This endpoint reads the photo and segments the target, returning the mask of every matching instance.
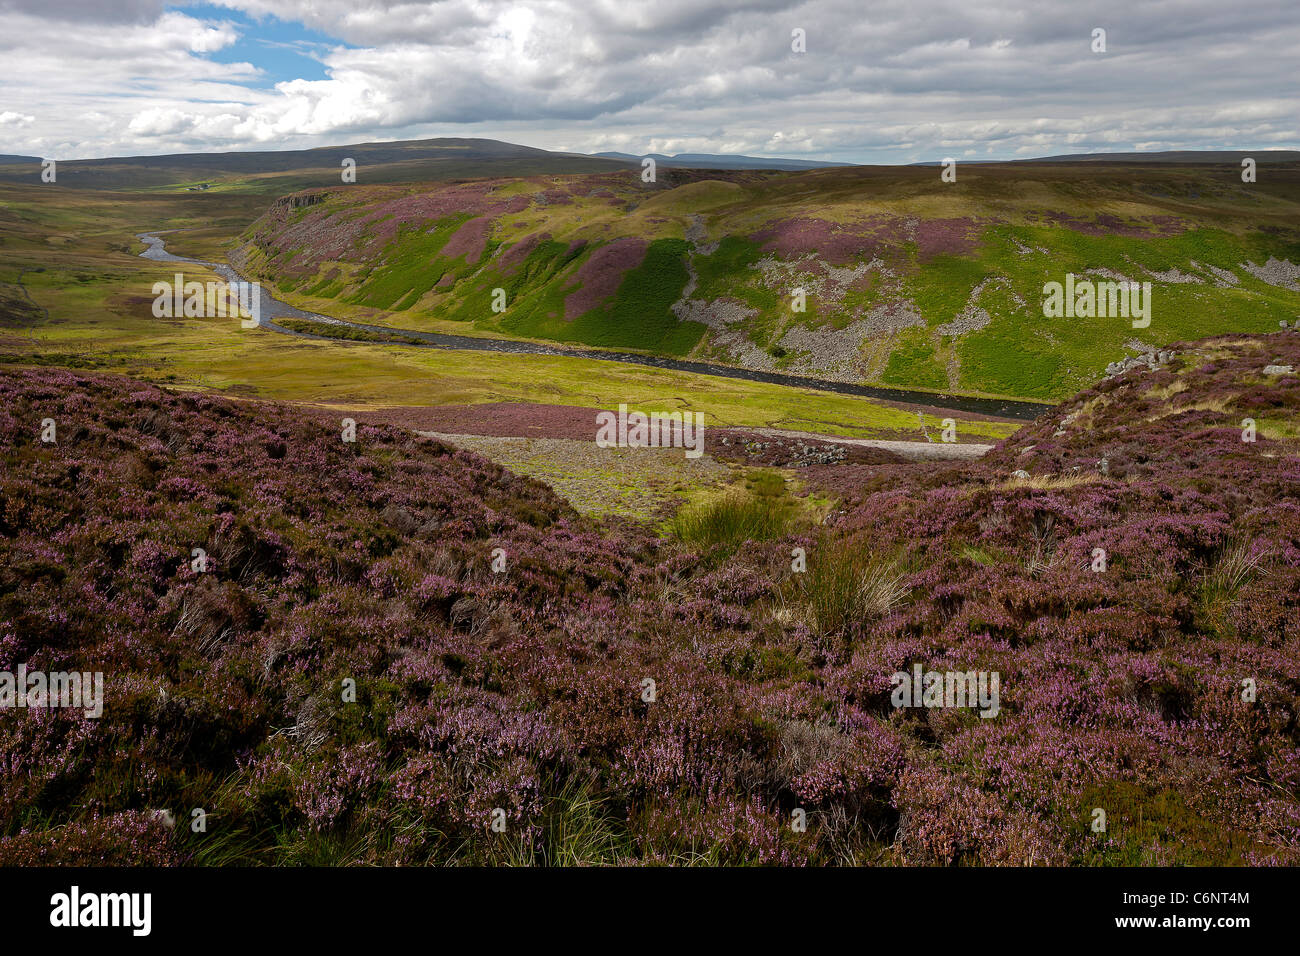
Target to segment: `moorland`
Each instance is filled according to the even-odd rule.
[[[29,711],[0,719],[0,863],[179,864],[735,863],[1176,865],[1300,863],[1300,281],[1300,165],[1261,161],[1257,183],[1243,183],[1233,154],[1207,161],[963,164],[952,184],[931,167],[780,170],[664,167],[646,184],[637,164],[462,140],[315,151],[71,162],[51,184],[26,160],[0,166],[0,667],[105,672],[104,715]],[[163,231],[177,253],[234,267],[308,313],[394,331],[365,337],[308,317],[288,335],[221,317],[154,316],[150,289],[176,269],[141,257],[140,233]],[[910,403],[566,354],[429,349],[403,332],[439,332],[695,360],[917,392]],[[1041,288],[1068,275],[1152,283],[1152,323],[1043,316]],[[622,406],[705,415],[705,454],[595,446],[597,413]],[[997,716],[966,708],[894,707],[890,676],[916,667],[1000,675]],[[955,409],[953,395],[1039,403],[1032,422]],[[920,456],[950,427],[961,455]],[[339,158],[358,157],[358,182],[339,182]]]

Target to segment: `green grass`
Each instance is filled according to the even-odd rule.
[[[331,338],[351,341],[385,343],[399,343],[417,345],[423,344],[420,339],[395,333],[385,333],[309,320],[280,318],[275,320],[276,324],[290,330]]]
[[[1080,862],[1089,866],[1209,866],[1244,865],[1244,854],[1252,848],[1249,839],[1240,831],[1189,806],[1185,795],[1177,791],[1126,781],[1115,781],[1091,787],[1082,794],[1082,808],[1073,819],[1075,829],[1086,848]],[[1106,815],[1106,830],[1100,834],[1091,830],[1094,809],[1102,809]]]
[[[402,231],[372,262],[328,263],[304,271],[298,249],[279,262],[254,255],[252,266],[297,305],[376,325],[555,341],[673,355],[709,353],[703,326],[679,322],[670,307],[685,289],[689,265],[699,276],[694,298],[735,298],[754,310],[747,332],[785,368],[796,359],[772,346],[791,317],[786,299],[762,284],[755,232],[778,216],[803,216],[849,223],[876,216],[962,216],[989,222],[970,254],[903,261],[895,278],[877,276],[838,306],[813,296],[803,322],[842,325],[849,311],[900,296],[913,299],[928,325],[872,342],[870,382],[928,390],[948,390],[950,371],[960,392],[1053,400],[1093,382],[1133,338],[1153,345],[1225,332],[1264,332],[1300,314],[1300,293],[1268,285],[1241,271],[1237,288],[1155,282],[1152,325],[1139,330],[1123,319],[1052,320],[1041,316],[1042,283],[1102,266],[1144,280],[1142,268],[1192,271],[1191,260],[1235,271],[1240,262],[1300,257],[1294,214],[1300,210],[1300,179],[1280,168],[1259,189],[1241,190],[1203,170],[1088,171],[1088,189],[1079,188],[1077,170],[978,168],[942,193],[926,171],[865,169],[754,176],[645,191],[629,176],[601,180],[614,199],[576,195],[571,203],[536,204],[501,218],[488,242],[507,245],[531,233],[551,232],[509,276],[490,255],[473,264],[439,254],[466,214]],[[510,368],[483,357],[423,356],[350,347],[332,382],[311,350],[293,367],[306,343],[255,344],[211,320],[153,320],[144,301],[152,281],[175,270],[138,259],[134,231],[180,228],[168,241],[177,252],[219,260],[266,204],[265,181],[229,182],[220,195],[149,190],[107,192],[0,184],[0,279],[12,304],[29,294],[50,318],[31,319],[27,305],[14,305],[2,351],[48,364],[56,356],[204,387],[239,388],[251,394],[380,403],[515,399],[615,406],[645,382],[641,372],[589,363],[576,375],[531,358],[509,357]],[[854,400],[745,386],[742,395],[717,379],[666,376],[654,391],[702,410],[718,407],[729,420],[830,433],[906,437],[918,434],[908,416]],[[563,315],[577,269],[598,245],[623,235],[643,235],[651,241],[643,262],[625,274],[613,298],[570,322]],[[1194,226],[1182,235],[1089,235],[1045,221],[1054,210],[1087,221],[1102,213],[1139,223],[1143,217],[1176,215]],[[933,330],[963,309],[983,277],[993,277],[976,302],[993,317],[987,327],[952,339]],[[410,192],[410,187],[377,186],[339,192],[328,201],[344,219],[365,215],[374,201]],[[711,256],[694,255],[680,235],[696,214],[719,246]],[[507,289],[507,312],[491,312],[491,289]],[[996,439],[1009,429],[986,425],[969,433]],[[519,180],[516,193],[529,196],[540,182]],[[434,288],[449,273],[454,285]]]
[[[799,515],[799,509],[790,494],[784,477],[778,472],[766,470],[753,472],[746,476],[743,488],[731,488],[720,496],[684,506],[670,523],[670,531],[683,542],[705,548],[720,547],[729,552],[750,541],[761,542],[775,540],[790,533]]]
[[[37,309],[17,308],[12,327],[0,329],[0,360],[10,363],[113,370],[185,388],[221,390],[243,395],[354,407],[518,401],[607,408],[628,402],[704,412],[710,425],[783,427],[863,437],[918,433],[913,415],[858,398],[582,359],[460,352],[363,343],[347,345],[293,339],[263,330],[241,330],[236,322],[219,319],[155,319],[150,308],[152,283],[172,276],[175,267],[139,258],[135,231],[201,227],[168,237],[178,253],[214,259],[265,206],[265,196],[232,193],[217,201],[205,194],[170,195],[97,193],[0,185],[0,282],[6,282],[6,301],[25,302],[29,293]],[[184,269],[202,282],[217,278],[202,268]],[[992,425],[999,438],[1013,426]]]
[[[937,362],[934,345],[916,329],[908,329],[899,337],[902,341],[891,354],[881,380],[886,384],[917,388],[942,390],[948,388],[948,377],[944,368]]]
[[[172,266],[138,258],[139,245],[103,220],[105,207],[92,199],[58,195],[46,207],[32,207],[56,222],[33,215],[16,223],[10,206],[0,206],[0,222],[8,222],[0,280],[12,283],[19,277],[40,312],[22,309],[13,328],[0,328],[0,362],[105,369],[185,388],[226,391],[239,395],[360,408],[381,406],[529,402],[609,409],[625,403],[704,412],[711,426],[774,427],[858,437],[922,437],[913,414],[859,398],[594,360],[552,356],[436,350],[362,342],[348,344],[296,339],[265,330],[243,330],[233,319],[155,318],[151,314],[151,284],[172,277]],[[134,230],[181,225],[193,199],[146,197],[124,205],[138,211]],[[1015,429],[1010,424],[963,421],[963,433],[1000,439]],[[53,225],[81,237],[56,257],[49,256]],[[200,282],[217,279],[204,269],[185,270]],[[11,299],[26,301],[14,287],[6,286]],[[220,244],[215,234],[194,245]],[[13,193],[0,185],[0,198]],[[939,419],[926,422],[933,431]]]
[[[673,533],[686,543],[706,547],[722,546],[728,550],[733,550],[750,541],[760,542],[774,540],[786,534],[790,526],[793,510],[789,503],[733,492],[716,500],[686,507],[677,515],[672,524]]]
[[[357,277],[358,289],[346,297],[346,301],[379,309],[391,309],[414,292],[418,295],[428,291],[449,271],[455,274],[468,270],[468,265],[462,261],[459,266],[437,255],[455,232],[471,217],[467,214],[458,214],[438,221],[434,228],[426,230],[422,227],[403,230],[385,249],[382,255],[382,265]]]
[[[680,296],[690,278],[684,260],[689,245],[680,239],[657,239],[650,243],[643,262],[626,273],[610,306],[594,308],[574,320],[566,340],[602,347],[639,349],[670,355],[684,355],[698,342],[706,327],[699,323],[679,321],[669,308]]]
[[[917,309],[931,327],[948,321],[964,308],[972,289],[990,275],[989,266],[981,260],[942,254],[919,266],[903,285],[902,294],[914,301]]]
[[[1300,314],[1300,292],[1269,286],[1237,269],[1243,261],[1300,260],[1300,174],[1287,168],[1271,169],[1268,183],[1246,190],[1208,168],[971,167],[958,185],[942,185],[924,169],[825,170],[791,175],[737,176],[645,189],[632,176],[610,175],[592,193],[577,192],[561,203],[533,203],[494,222],[491,239],[507,248],[527,236],[544,237],[515,274],[504,275],[492,259],[451,269],[456,284],[425,294],[451,266],[426,252],[437,240],[406,229],[368,274],[322,276],[307,284],[284,283],[320,299],[293,303],[373,323],[433,331],[458,323],[471,334],[489,334],[730,360],[699,325],[679,322],[669,309],[685,288],[688,265],[698,276],[693,299],[735,299],[751,311],[741,331],[777,359],[777,368],[798,370],[799,356],[784,353],[774,344],[792,321],[838,329],[885,301],[911,302],[927,327],[869,341],[870,383],[1054,401],[1093,382],[1134,337],[1152,346],[1219,333],[1267,331]],[[920,260],[904,226],[876,234],[884,241],[887,272],[874,272],[840,298],[811,294],[804,315],[791,315],[788,298],[754,267],[765,255],[752,235],[782,218],[813,218],[876,229],[887,218],[899,224],[907,219],[968,219],[978,240],[970,251]],[[1042,284],[1102,268],[1147,281],[1147,270],[1197,272],[1192,261],[1233,271],[1241,280],[1235,288],[1154,281],[1153,322],[1137,331],[1124,319],[1049,320],[1042,316]],[[651,240],[645,262],[625,275],[614,298],[569,321],[563,302],[576,290],[576,268],[600,245],[628,235]],[[951,338],[933,331],[971,304],[986,310],[992,319],[984,329]],[[376,201],[402,195],[405,187],[383,187],[373,194],[346,194],[337,216],[363,214]],[[710,255],[694,255],[681,237],[697,216],[718,248]],[[1113,216],[1124,228],[1097,235],[1052,221],[1058,215],[1089,224]],[[524,197],[563,178],[503,185],[501,193]],[[510,305],[504,315],[490,312],[490,295],[495,287],[507,288]],[[1192,227],[1178,234],[1160,235],[1154,223],[1161,218]],[[279,275],[289,277],[294,267],[280,264]],[[818,273],[815,262],[794,268]]]

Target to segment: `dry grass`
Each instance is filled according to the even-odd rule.
[[[1270,440],[1289,443],[1300,441],[1300,420],[1283,418],[1259,417],[1256,421],[1257,434]]]
[[[1041,521],[1036,521],[1032,529],[1034,544],[1034,553],[1025,561],[1025,568],[1028,574],[1036,576],[1057,566],[1063,558],[1056,549],[1055,520],[1054,516],[1049,516]]]
[[[1263,351],[1263,345],[1251,339],[1232,339],[1198,347],[1189,354],[1184,355],[1184,360],[1196,367],[1207,362],[1229,359],[1238,359],[1242,357],[1241,350],[1247,349],[1253,352]]]
[[[824,545],[806,573],[800,576],[795,597],[798,613],[818,637],[848,634],[851,629],[883,618],[902,604],[911,590],[904,583],[905,571],[894,561],[877,556],[842,541]]]
[[[1027,478],[1013,478],[1003,482],[996,487],[1002,490],[1014,488],[1031,488],[1041,490],[1055,490],[1072,488],[1102,481],[1103,477],[1099,472],[1091,471],[1083,471],[1076,473],[1031,476]]]
[[[1157,386],[1150,388],[1144,393],[1144,397],[1149,399],[1162,401],[1170,398],[1187,390],[1188,386],[1185,380],[1179,379],[1165,386]]]
[[[1203,400],[1186,404],[1170,405],[1156,415],[1146,417],[1145,421],[1149,423],[1157,421],[1170,416],[1199,411],[1210,411],[1221,414],[1231,414],[1238,396],[1231,395],[1212,399]]]
[[[1108,395],[1099,395],[1084,402],[1074,414],[1067,427],[1082,429],[1089,428],[1097,412],[1103,410],[1112,403],[1113,399]]]

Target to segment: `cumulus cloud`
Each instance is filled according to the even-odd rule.
[[[5,123],[9,148],[69,156],[199,149],[265,148],[442,135],[487,136],[558,149],[762,153],[857,161],[912,162],[952,155],[979,158],[1138,148],[1297,147],[1300,141],[1292,52],[1300,43],[1300,16],[1291,0],[1259,0],[1246,13],[1213,0],[1152,4],[1105,0],[1082,10],[1073,5],[938,0],[751,0],[747,2],[584,0],[219,0],[196,11],[137,0],[111,5],[75,0],[50,13],[39,0],[0,0],[0,46],[7,63],[0,109],[31,117],[30,124]],[[314,49],[325,77],[290,79],[265,88],[256,62],[219,62],[212,55],[254,38],[270,18],[302,25],[338,42]],[[1107,30],[1106,53],[1090,49],[1095,26]],[[806,53],[790,49],[795,28],[806,34]]]

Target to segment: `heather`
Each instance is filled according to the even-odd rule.
[[[105,716],[92,721],[77,711],[0,711],[0,862],[214,863],[1233,864],[1300,863],[1300,476],[1297,375],[1265,366],[1300,366],[1300,335],[1279,333],[1177,343],[1167,361],[1098,382],[968,465],[841,460],[798,469],[805,492],[832,501],[822,522],[794,521],[769,540],[684,541],[637,523],[583,519],[546,487],[395,425],[362,421],[353,444],[341,440],[337,416],[291,406],[167,392],[129,380],[40,369],[0,371],[0,668],[104,670]],[[989,719],[968,708],[894,708],[890,676],[913,668],[1000,673],[1000,713]],[[773,477],[756,471],[747,495],[785,501]],[[206,834],[187,827],[194,807],[208,811]],[[39,441],[44,418],[57,422],[58,444]],[[207,571],[193,570],[192,548],[206,549]],[[805,833],[790,826],[795,809],[808,814]],[[1241,441],[1245,418],[1256,422],[1255,442]],[[1106,832],[1092,830],[1095,809],[1106,811]]]

